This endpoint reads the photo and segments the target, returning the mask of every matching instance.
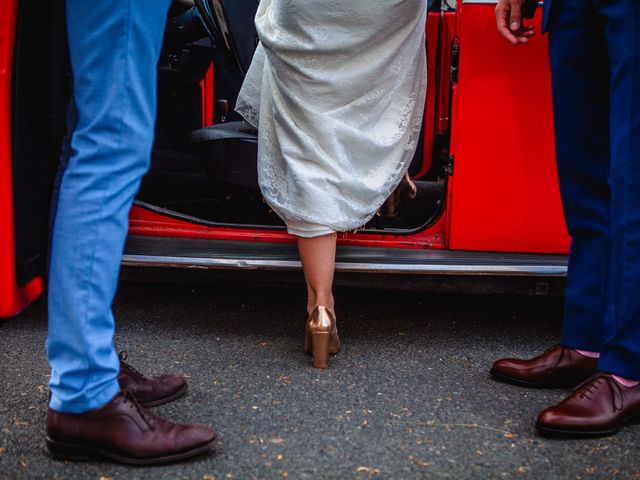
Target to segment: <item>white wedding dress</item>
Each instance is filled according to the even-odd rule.
[[[239,96],[236,110],[259,131],[258,162],[259,183],[265,200],[285,222],[290,233],[305,237],[357,229],[369,221],[400,182],[414,154],[420,134],[426,90],[425,28],[427,0],[261,0],[256,17],[256,24],[261,43],[258,47]]]

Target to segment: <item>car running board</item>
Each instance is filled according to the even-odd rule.
[[[534,276],[557,277],[567,276],[567,257],[563,255],[497,253],[460,251],[340,246],[337,251],[336,268],[337,272],[362,272],[394,274],[446,275]],[[288,243],[246,242],[182,238],[170,238],[143,236],[130,236],[127,242],[123,262],[124,266],[143,267],[262,270],[300,270],[301,266],[295,244]]]

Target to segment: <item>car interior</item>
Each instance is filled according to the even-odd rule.
[[[284,224],[262,199],[257,178],[257,131],[234,111],[237,96],[259,40],[253,23],[259,0],[174,0],[170,7],[162,53],[158,69],[158,109],[155,140],[150,170],[144,179],[136,201],[137,206],[165,215],[204,225],[261,229],[284,229]],[[47,2],[19,2],[14,61],[12,98],[14,207],[16,211],[16,258],[22,258],[17,277],[30,278],[43,267],[40,253],[45,245],[51,192],[65,130],[65,111],[71,92],[71,76],[65,27],[63,0]],[[431,142],[421,141],[406,178],[380,211],[363,229],[368,232],[401,235],[415,232],[432,224],[443,210],[446,196],[448,150],[441,142],[433,141],[434,132],[423,129],[423,136],[431,136]]]
[[[171,215],[184,216],[192,220],[205,223],[259,227],[282,227],[282,222],[262,200],[257,179],[257,132],[234,111],[237,96],[259,39],[253,22],[259,0],[196,0],[193,4],[184,0],[173,4],[168,24],[163,55],[159,69],[159,106],[156,139],[151,170],[144,180],[138,198],[139,203]],[[445,188],[444,176],[437,166],[424,168],[427,161],[421,144],[409,170],[413,174],[423,172],[418,178],[404,182],[382,210],[365,228],[372,230],[412,231],[428,223],[440,208]],[[213,125],[202,126],[201,84],[212,61],[215,97]]]

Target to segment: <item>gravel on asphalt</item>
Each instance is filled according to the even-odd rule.
[[[561,329],[562,299],[537,297],[437,295],[421,293],[339,290],[336,296],[342,351],[332,359],[329,370],[314,370],[302,349],[305,319],[303,289],[294,288],[161,284],[122,282],[114,307],[117,320],[116,348],[128,350],[129,361],[144,373],[180,372],[189,378],[189,395],[155,411],[177,421],[212,424],[220,434],[216,453],[184,463],[146,468],[133,468],[105,462],[74,463],[51,460],[44,443],[48,372],[45,353],[46,309],[42,298],[15,319],[0,323],[0,479],[247,479],[576,478],[640,478],[640,427],[629,426],[613,437],[591,440],[546,440],[534,434],[534,417],[542,409],[562,399],[566,390],[530,390],[493,382],[487,373],[494,359],[504,356],[532,356],[557,341]]]

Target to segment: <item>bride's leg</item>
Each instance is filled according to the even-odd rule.
[[[297,237],[297,241],[299,253],[302,262],[308,293],[307,309],[309,314],[318,306],[325,306],[334,314],[334,300],[332,290],[335,265],[336,243],[336,233],[311,238]]]
[[[307,308],[309,315],[306,331],[305,342],[305,351],[313,356],[312,363],[314,367],[324,369],[329,366],[329,354],[338,352],[340,344],[337,332],[334,308],[334,301],[332,290],[335,265],[336,241],[336,233],[310,238],[298,237],[298,247],[303,266],[308,292]]]

